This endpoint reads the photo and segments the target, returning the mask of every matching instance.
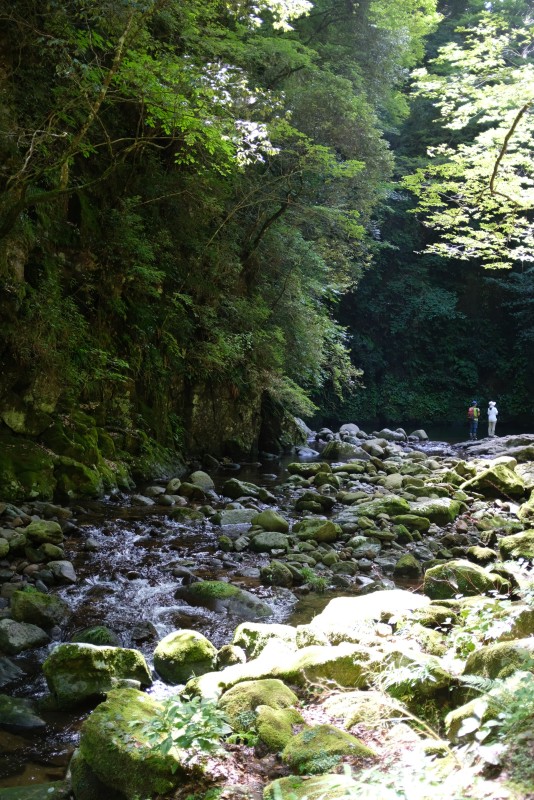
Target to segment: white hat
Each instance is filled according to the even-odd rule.
[[[496,405],[495,401],[489,401],[489,405],[491,406],[495,406]]]

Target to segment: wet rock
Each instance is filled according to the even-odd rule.
[[[0,693],[0,727],[15,732],[20,732],[43,729],[46,725],[45,721],[36,714],[33,704],[30,700],[19,698],[14,698]]]
[[[155,501],[151,498],[143,495],[138,494],[134,494],[131,498],[132,505],[142,506],[147,507],[155,505]]]
[[[342,533],[341,526],[323,518],[311,517],[306,517],[293,526],[293,532],[300,540],[313,540],[317,542],[336,542]]]
[[[262,567],[260,571],[260,576],[263,583],[270,586],[287,587],[291,587],[294,582],[294,577],[290,568],[285,564],[279,561],[275,560],[269,563],[269,565]]]
[[[50,520],[40,520],[29,523],[24,532],[28,540],[38,545],[47,542],[58,545],[62,544],[64,538],[62,529],[58,522]]]
[[[166,681],[173,684],[186,683],[191,677],[204,674],[214,670],[217,662],[217,650],[207,638],[198,632],[190,630],[179,630],[171,633],[159,642],[154,652],[154,667],[160,676]]]
[[[270,553],[278,551],[287,551],[289,548],[289,537],[283,533],[264,531],[255,535],[251,535],[250,540],[250,549],[254,552],[261,553],[265,552]]]
[[[24,673],[19,667],[8,658],[0,656],[0,687],[4,687],[10,683],[21,678]]]
[[[58,645],[43,663],[43,670],[50,690],[60,708],[72,708],[90,700],[100,699],[110,690],[118,686],[124,681],[135,681],[140,686],[150,686],[152,680],[147,664],[142,654],[136,650],[117,647],[103,646],[81,643],[71,643]]]
[[[237,499],[241,497],[249,496],[255,498],[257,498],[263,502],[275,502],[276,499],[272,493],[263,488],[251,483],[238,480],[234,478],[224,482],[222,489],[224,495],[233,499]]]
[[[394,567],[393,572],[394,577],[419,578],[422,574],[422,568],[420,562],[411,554],[407,553],[399,558]]]
[[[56,582],[61,585],[67,585],[76,583],[77,578],[72,563],[66,560],[60,560],[56,561],[52,561],[48,562],[47,567],[52,573]]]
[[[287,533],[289,530],[289,523],[279,514],[273,510],[269,509],[258,514],[251,519],[251,524],[262,528],[266,531],[273,531],[283,533]]]
[[[356,458],[362,461],[367,461],[370,459],[370,455],[364,450],[362,446],[354,445],[344,441],[332,440],[326,444],[322,452],[324,458],[338,461],[343,460],[355,460]]]
[[[11,598],[11,612],[14,619],[19,622],[30,623],[38,626],[46,630],[54,626],[63,624],[70,615],[69,605],[56,595],[51,595],[36,591],[15,591]]]
[[[0,650],[9,655],[15,655],[27,650],[41,646],[49,642],[50,638],[46,632],[38,626],[31,624],[19,622],[12,619],[0,619]]]
[[[115,647],[120,645],[120,640],[117,634],[106,626],[100,625],[85,628],[75,633],[71,638],[71,643],[85,643],[100,646],[111,646]]]
[[[255,619],[270,616],[273,612],[270,606],[260,600],[253,594],[245,590],[221,581],[201,581],[185,587],[179,587],[175,595],[195,605],[200,605],[218,611],[225,610],[229,613],[247,619]]]

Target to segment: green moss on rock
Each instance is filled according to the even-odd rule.
[[[289,768],[302,774],[318,774],[326,772],[345,756],[350,756],[354,758],[376,758],[376,753],[355,737],[330,725],[326,724],[306,729],[292,738],[282,752],[282,760]]]
[[[180,630],[171,633],[159,642],[154,652],[154,666],[159,675],[165,680],[175,684],[186,683],[191,677],[201,675],[214,670],[216,665],[217,657],[217,650],[207,638],[198,632],[190,630]]]
[[[35,499],[52,500],[56,486],[56,479],[54,475],[54,461],[52,456],[43,448],[33,442],[13,436],[1,436],[0,441],[0,496],[14,502],[29,499]]]
[[[255,724],[259,739],[266,747],[271,752],[276,753],[282,751],[294,735],[296,726],[301,726],[305,724],[304,718],[295,708],[273,709],[271,706],[261,705],[256,708],[257,715]]]
[[[245,681],[238,683],[223,694],[219,700],[218,705],[225,713],[232,727],[237,730],[245,730],[253,726],[256,715],[254,713],[259,706],[267,706],[272,709],[284,709],[298,705],[298,697],[279,679],[261,679]]]
[[[146,728],[162,709],[161,704],[144,694],[133,689],[119,689],[109,692],[106,701],[98,706],[83,724],[79,746],[81,755],[104,786],[108,787],[123,794],[126,800],[136,800],[140,797],[146,798],[171,792],[184,778],[185,771],[175,749],[164,755],[161,750],[151,747],[147,740]],[[76,797],[77,785],[73,780],[73,787]]]
[[[135,681],[141,686],[148,686],[153,682],[146,662],[142,654],[136,650],[116,647],[103,646],[81,643],[60,644],[53,650],[43,664],[43,670],[49,688],[59,707],[66,708],[75,707],[82,703],[100,698],[123,681]]]

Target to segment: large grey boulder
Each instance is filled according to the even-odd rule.
[[[15,698],[4,694],[0,694],[0,727],[10,731],[19,732],[24,732],[37,730],[45,728],[46,724],[44,720],[38,716],[31,701],[23,698]]]
[[[12,619],[7,618],[0,620],[0,650],[9,655],[16,655],[26,650],[38,647],[48,643],[51,640],[46,632],[36,625],[22,622],[18,622]]]

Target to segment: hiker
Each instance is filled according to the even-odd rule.
[[[495,436],[495,430],[498,412],[495,401],[489,401],[488,410],[487,412],[488,416],[488,436],[493,437]]]
[[[471,405],[468,410],[469,432],[469,439],[477,439],[477,434],[478,422],[480,414],[480,410],[476,400],[473,400]]]

